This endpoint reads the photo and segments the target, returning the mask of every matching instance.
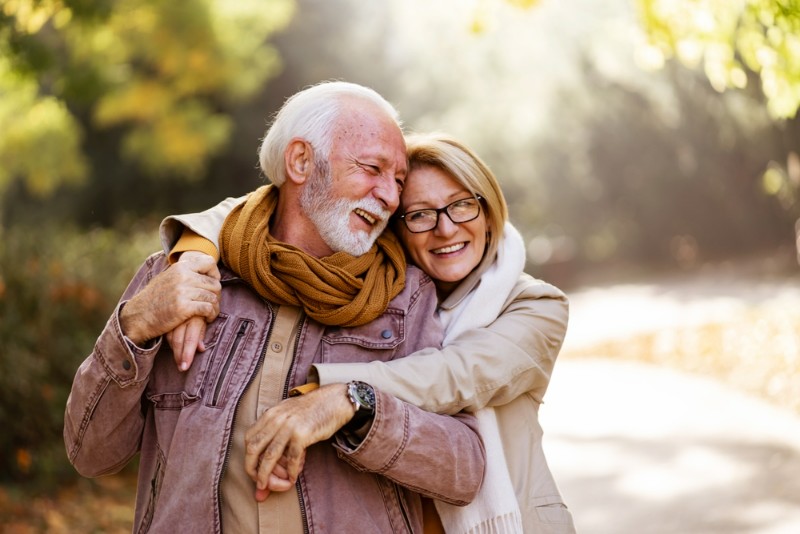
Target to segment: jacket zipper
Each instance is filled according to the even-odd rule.
[[[259,360],[254,371],[249,378],[237,400],[233,410],[233,415],[231,421],[231,438],[236,421],[236,415],[244,393],[258,374],[263,363],[273,328],[275,314],[272,306],[269,302],[264,301],[272,316],[266,338],[259,357]],[[232,439],[228,440],[225,455],[223,461],[220,479],[225,472],[228,466],[232,447]],[[217,515],[220,519],[220,526],[222,521],[221,496],[221,484],[217,482]]]
[[[221,370],[217,381],[212,399],[212,405],[217,407],[221,389],[232,361],[236,354],[239,345],[247,330],[250,320],[244,320],[241,323],[235,337],[234,341]]]
[[[305,324],[305,317],[303,317],[298,328],[294,344],[294,349],[292,357],[292,361],[285,381],[282,396],[283,400],[287,398],[289,389],[289,378],[291,375],[295,364],[302,331]],[[296,488],[303,525],[303,530],[304,534],[310,534],[310,529],[308,523],[307,513],[302,494],[300,480],[297,481]]]
[[[410,523],[405,506],[403,504],[403,500],[402,495],[400,489],[398,485],[393,483],[395,491],[402,516],[408,532],[411,533],[413,532]]]
[[[284,385],[282,395],[282,399],[288,398],[289,384],[289,377],[291,376],[293,368],[296,362],[297,353],[301,335],[303,328],[305,324],[305,317],[300,321],[300,322],[295,339],[294,345],[294,349],[292,357],[292,361],[290,365]],[[304,315],[302,311],[301,314]]]
[[[303,523],[303,530],[304,534],[310,534],[310,529],[308,525],[307,511],[306,510],[302,494],[300,481],[298,478],[298,482],[296,485],[296,492],[298,497],[300,510],[301,514],[301,518]]]

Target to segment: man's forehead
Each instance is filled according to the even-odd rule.
[[[388,143],[381,146],[358,145],[355,152],[358,157],[368,159],[373,162],[381,163],[385,164],[390,163],[399,163],[401,160],[405,166],[408,162],[404,145],[399,145],[392,143]]]
[[[363,100],[351,100],[344,105],[337,120],[339,127],[343,130],[351,133],[364,132],[379,133],[377,132],[391,133],[391,135],[399,135],[402,139],[402,132],[400,127],[396,120],[387,113],[386,110],[372,102]]]
[[[406,161],[406,148],[402,134],[398,127],[397,134],[385,128],[377,129],[365,125],[352,129],[345,129],[339,132],[333,145],[358,158],[367,158],[385,163],[391,162],[396,163],[400,160]]]

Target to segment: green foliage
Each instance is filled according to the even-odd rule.
[[[676,57],[684,64],[691,67],[702,65],[706,75],[714,88],[720,92],[728,88],[744,88],[748,82],[747,70],[759,75],[763,92],[767,98],[770,113],[776,118],[790,118],[795,116],[800,105],[800,0],[638,0],[639,12],[648,40],[648,45],[640,55],[651,66],[660,66],[666,58]]]
[[[137,265],[158,246],[155,227],[148,225],[123,234],[108,230],[95,230],[88,233],[50,223],[39,226],[16,226],[6,230],[0,243],[0,425],[0,479],[20,481],[30,480],[45,484],[75,474],[66,459],[62,435],[64,408],[74,374],[80,363],[89,353],[96,338]]]
[[[228,109],[235,103],[251,97],[281,68],[277,53],[265,40],[288,23],[293,13],[293,0],[248,1],[200,0],[165,2],[158,0],[123,0],[95,2],[84,0],[0,0],[0,81],[0,123],[0,193],[12,179],[22,179],[32,191],[44,195],[52,192],[57,185],[80,182],[90,171],[81,142],[84,128],[118,132],[120,154],[153,176],[199,177],[211,158],[221,152],[231,136],[232,124]]]
[[[14,73],[7,59],[0,55],[0,124],[4,125],[0,131],[0,193],[15,176],[25,176],[28,187],[34,194],[43,196],[51,193],[60,183],[80,183],[86,176],[86,162],[80,150],[81,132],[80,127],[63,102],[51,96],[38,96],[36,84],[31,78]]]

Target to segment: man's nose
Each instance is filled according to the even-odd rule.
[[[397,183],[393,177],[383,174],[380,178],[378,183],[374,189],[374,195],[391,213],[395,212],[399,205],[400,199],[400,192]]]

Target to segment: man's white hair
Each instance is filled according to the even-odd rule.
[[[276,115],[274,121],[268,130],[259,150],[259,157],[261,169],[272,183],[279,187],[286,181],[284,158],[285,150],[292,138],[302,138],[309,142],[315,151],[315,160],[327,160],[330,154],[333,137],[343,98],[360,98],[375,104],[385,111],[400,127],[401,125],[398,112],[392,105],[373,89],[353,83],[340,81],[326,81],[306,88],[287,99]]]

